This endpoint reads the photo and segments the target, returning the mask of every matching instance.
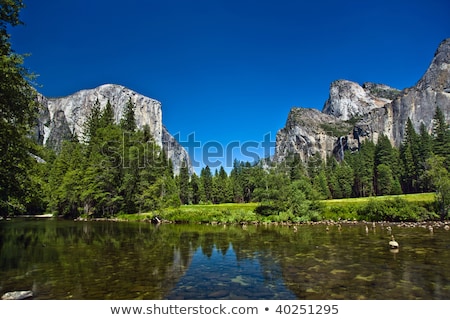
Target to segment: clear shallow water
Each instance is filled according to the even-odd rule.
[[[387,246],[391,234],[379,225],[374,229],[370,226],[367,234],[364,224],[336,226],[312,225],[298,226],[296,233],[293,228],[277,226],[249,226],[244,229],[238,226],[168,225],[155,226],[143,223],[83,222],[48,220],[15,220],[0,222],[0,295],[8,291],[33,290],[37,299],[336,299],[450,299],[450,232],[439,228],[432,233],[423,228],[402,228],[392,225],[392,231],[400,245],[399,252],[391,252]]]

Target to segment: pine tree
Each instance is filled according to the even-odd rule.
[[[307,170],[308,176],[312,179],[318,175],[323,168],[323,162],[321,157],[319,153],[317,153],[312,156],[308,158],[307,165]]]
[[[123,116],[120,123],[122,129],[126,132],[133,132],[137,129],[135,115],[135,106],[132,101],[130,97],[125,107]]]
[[[23,56],[17,54],[11,49],[10,36],[7,29],[21,24],[19,17],[20,10],[24,7],[22,1],[14,0],[0,0],[0,52],[1,56],[0,63],[0,175],[0,216],[5,216],[11,213],[19,213],[25,210],[24,202],[25,192],[30,183],[27,172],[33,160],[30,155],[34,148],[33,143],[29,137],[37,115],[36,93],[29,82],[33,77],[23,66]]]
[[[375,172],[374,177],[376,195],[385,194],[386,190],[386,187],[382,185],[381,181],[388,181],[384,167],[378,167],[382,164],[387,166],[391,170],[392,184],[391,186],[395,186],[395,194],[398,193],[399,179],[401,175],[401,167],[399,164],[399,155],[398,150],[393,148],[390,141],[388,137],[382,134],[379,138],[375,148],[374,163]],[[383,169],[382,175],[382,179],[383,180],[379,181],[379,174],[378,169]],[[392,188],[389,193],[394,191]]]
[[[415,131],[414,127],[409,117],[408,119],[405,131],[405,138],[400,148],[400,156],[403,166],[402,174],[402,178],[403,190],[407,193],[411,193],[418,192],[419,188],[419,184],[418,183],[420,174],[419,171],[419,159],[420,161],[419,152],[419,137]]]
[[[392,172],[389,166],[383,163],[378,165],[376,169],[377,175],[377,195],[387,195],[391,194],[392,191],[394,186],[394,181],[393,177]]]
[[[201,200],[202,197],[201,196],[200,185],[201,183],[199,178],[196,173],[193,173],[190,179],[190,185],[189,183],[190,192],[193,204],[199,204]]]
[[[105,128],[109,126],[114,125],[115,122],[114,109],[109,100],[108,100],[105,106],[105,107],[101,113],[100,119],[100,123],[99,124],[101,128]]]
[[[334,173],[337,184],[339,185],[340,195],[343,198],[347,198],[351,197],[352,193],[353,177],[353,172],[352,168],[348,165],[346,161],[344,160],[338,164]]]
[[[314,176],[313,181],[313,186],[315,190],[319,193],[319,197],[322,199],[331,199],[331,193],[328,187],[328,184],[325,170],[323,166],[322,166],[317,175]]]
[[[212,174],[210,169],[208,165],[204,168],[202,168],[200,176],[201,183],[202,185],[205,198],[204,201],[208,202],[212,202],[213,200],[213,196],[212,191],[213,193],[213,187]]]
[[[432,132],[433,142],[433,154],[444,157],[446,167],[449,168],[450,164],[450,130],[449,126],[446,122],[445,117],[441,109],[437,106],[433,121],[434,119]]]
[[[231,190],[228,175],[222,165],[219,170],[216,170],[213,179],[213,198],[215,203],[227,203],[232,201],[232,192]]]
[[[419,154],[418,164],[419,168],[418,170],[419,180],[419,192],[429,192],[431,189],[431,184],[429,178],[426,174],[426,167],[427,167],[426,163],[427,159],[431,156],[432,150],[432,141],[431,137],[423,123],[422,122],[420,126],[419,137],[419,142],[418,146]]]
[[[101,127],[100,122],[101,112],[100,103],[98,99],[97,99],[95,103],[94,103],[86,120],[84,124],[83,131],[83,137],[85,142],[88,143],[93,142],[97,133],[97,130]]]
[[[80,143],[72,141],[65,141],[62,146],[61,152],[57,156],[52,163],[48,181],[48,186],[49,190],[47,194],[48,207],[48,211],[56,215],[61,215],[74,218],[78,217],[83,209],[89,212],[89,208],[84,206],[81,200],[81,195],[86,186],[82,182],[85,171],[85,155],[83,146]]]
[[[242,177],[242,170],[241,163],[236,159],[234,159],[232,172],[231,170],[230,175],[230,179],[231,189],[232,187],[233,200],[235,203],[239,203],[243,202],[243,196],[241,183]]]
[[[123,197],[120,193],[123,175],[122,168],[122,156],[120,140],[121,142],[122,132],[118,126],[111,125],[104,128],[99,128],[97,131],[94,145],[90,146],[91,150],[87,158],[87,162],[83,178],[84,189],[82,195],[82,200],[86,206],[91,207],[90,212],[96,216],[108,217],[118,213],[123,206]]]
[[[123,199],[122,211],[129,213],[134,213],[139,211],[138,206],[138,198],[140,178],[140,172],[142,169],[141,167],[144,160],[143,159],[142,153],[145,150],[140,150],[139,146],[133,145],[127,147],[128,151],[126,156],[127,158],[127,166],[122,166],[123,176],[120,183],[119,181],[119,193]]]
[[[182,204],[189,204],[190,200],[189,189],[189,170],[186,161],[184,160],[182,164],[180,169],[179,182],[179,195],[181,203]]]
[[[286,161],[286,165],[289,171],[290,180],[293,181],[302,179],[305,175],[305,171],[303,165],[303,163],[298,154],[295,154]]]

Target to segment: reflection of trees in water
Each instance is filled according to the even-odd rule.
[[[84,222],[62,221],[13,221],[0,223],[0,290],[11,291],[32,288],[37,291],[36,298],[51,299],[162,299],[174,287],[190,266],[194,252],[200,252],[209,258],[214,254],[220,253],[224,256],[232,250],[236,257],[236,262],[258,260],[265,283],[282,282],[301,299],[355,299],[360,298],[375,299],[450,298],[448,284],[450,280],[450,251],[448,247],[449,235],[441,237],[439,231],[424,238],[420,229],[404,231],[397,236],[403,247],[394,257],[387,248],[387,235],[381,232],[365,234],[363,227],[343,227],[341,231],[332,227],[327,232],[324,226],[299,226],[296,233],[290,227],[258,226],[249,226],[244,230],[237,226],[167,225],[156,226],[142,223]]]
[[[0,225],[0,235],[2,239],[0,246],[0,278],[4,279],[1,285],[3,291],[12,291],[23,288],[28,289],[34,286],[37,298],[52,299],[134,299],[138,298],[151,299],[161,299],[175,284],[189,266],[193,251],[190,241],[180,242],[180,234],[160,231],[152,225],[103,222],[35,221],[14,222]]]

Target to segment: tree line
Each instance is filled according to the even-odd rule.
[[[268,160],[253,164],[235,160],[232,171],[228,175],[222,167],[213,173],[208,166],[202,169],[199,177],[195,174],[189,177],[186,167],[182,167],[178,180],[181,204],[241,202],[259,202],[267,204],[264,209],[282,211],[296,205],[294,211],[311,210],[312,201],[320,199],[333,199],[390,195],[429,192],[436,192],[442,218],[448,214],[450,202],[450,129],[441,110],[438,106],[433,119],[433,127],[430,135],[423,123],[417,133],[410,119],[406,122],[405,137],[400,147],[395,149],[387,136],[381,135],[376,143],[369,140],[364,141],[357,152],[345,151],[343,162],[330,155],[327,159],[321,159],[318,155],[310,157],[306,163],[300,160],[298,155],[292,154],[282,163],[272,163]]]
[[[46,212],[67,217],[89,216],[98,217],[110,217],[117,214],[156,211],[181,205],[206,203],[257,202],[262,204],[258,209],[261,214],[286,212],[311,219],[317,214],[317,200],[436,191],[441,218],[447,217],[450,205],[450,129],[440,108],[436,108],[431,135],[422,124],[418,133],[409,119],[406,125],[405,138],[400,148],[394,148],[386,136],[380,136],[376,144],[370,141],[362,142],[359,152],[345,152],[344,161],[338,161],[331,156],[325,160],[313,155],[305,164],[294,153],[282,163],[273,163],[267,159],[255,164],[235,160],[229,175],[222,166],[213,170],[206,165],[199,174],[190,174],[185,162],[178,175],[174,174],[173,167],[164,150],[155,143],[148,127],[137,129],[134,117],[134,105],[129,99],[120,123],[114,123],[114,108],[109,101],[102,109],[98,101],[93,105],[80,137],[74,135],[64,142],[59,152],[38,145],[32,138],[39,106],[36,92],[32,86],[33,75],[23,67],[23,57],[12,50],[6,28],[20,25],[19,12],[23,5],[21,0],[0,0],[0,188],[0,216]]]

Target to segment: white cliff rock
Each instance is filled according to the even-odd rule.
[[[116,123],[122,118],[124,108],[130,98],[135,106],[135,115],[137,127],[141,129],[146,124],[150,126],[151,133],[156,143],[160,146],[162,145],[162,116],[161,103],[158,101],[139,94],[123,86],[111,84],[105,84],[94,89],[82,90],[66,97],[58,98],[50,98],[47,105],[50,116],[50,121],[52,121],[59,111],[63,111],[68,125],[71,132],[81,137],[83,133],[83,125],[93,106],[98,99],[102,110],[109,100],[114,109]],[[51,132],[47,132],[44,136],[44,142],[45,144]]]
[[[324,106],[322,112],[336,117],[344,121],[349,120],[355,117],[359,117],[369,112],[373,109],[381,107],[393,100],[387,98],[386,92],[400,92],[397,90],[385,85],[378,85],[370,83],[367,83],[362,86],[354,82],[346,80],[336,80],[330,86],[329,97]],[[376,93],[382,93],[379,95]]]
[[[42,143],[48,145],[57,150],[59,149],[63,140],[68,139],[73,135],[83,138],[83,126],[94,104],[98,101],[102,110],[109,100],[114,110],[114,117],[116,122],[119,122],[123,115],[125,107],[130,98],[135,107],[135,116],[137,128],[141,129],[148,124],[151,133],[156,144],[160,147],[165,149],[174,166],[174,171],[177,173],[183,161],[191,163],[189,156],[184,148],[174,139],[163,125],[161,102],[138,93],[123,86],[114,84],[106,84],[93,89],[82,90],[68,96],[59,98],[47,98],[40,96],[39,101],[43,107],[41,110],[38,125],[36,129],[37,139]]]

